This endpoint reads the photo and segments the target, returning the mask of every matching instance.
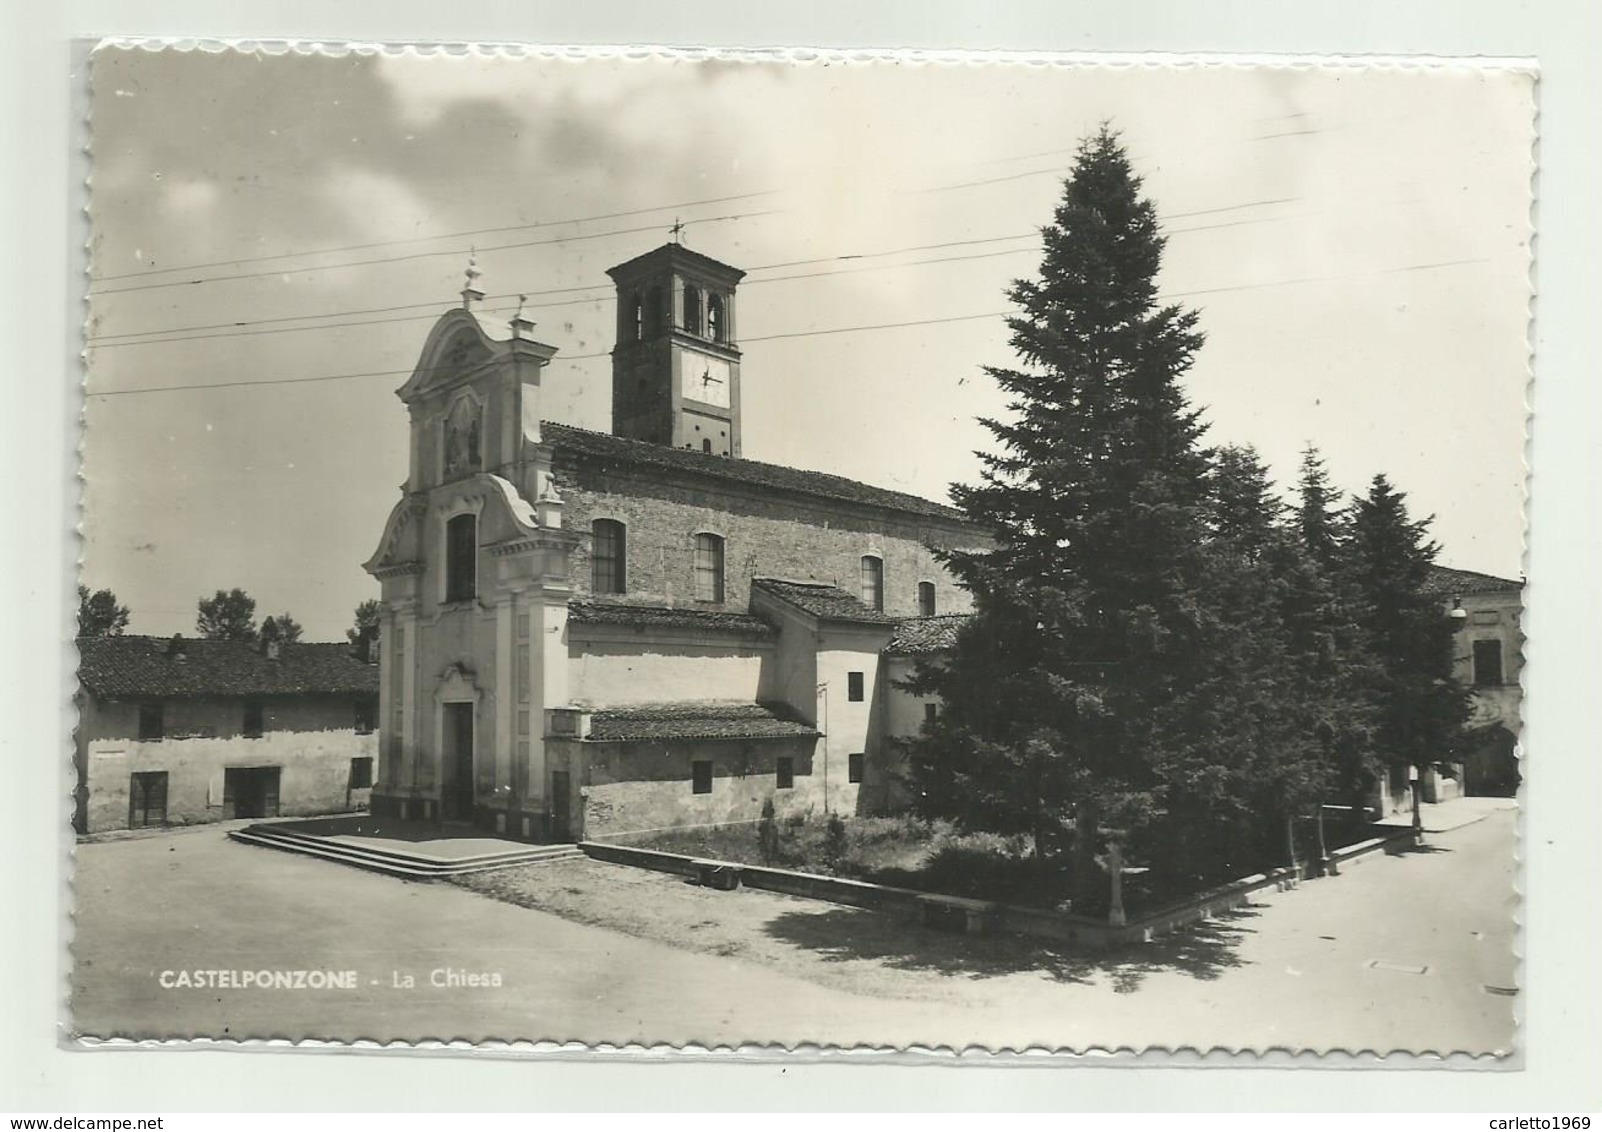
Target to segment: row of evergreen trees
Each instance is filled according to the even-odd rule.
[[[921,809],[972,828],[1029,836],[1041,860],[1068,858],[1078,897],[1105,890],[1093,860],[1115,836],[1130,857],[1172,874],[1209,878],[1294,855],[1295,820],[1327,803],[1365,801],[1386,765],[1428,765],[1449,759],[1466,715],[1466,695],[1452,677],[1452,621],[1423,587],[1437,548],[1383,475],[1348,507],[1336,496],[1316,449],[1305,452],[1296,506],[1282,504],[1253,449],[1203,445],[1204,424],[1180,385],[1203,341],[1195,313],[1159,303],[1156,288],[1165,238],[1115,133],[1105,129],[1084,143],[1045,238],[1040,278],[1014,284],[1010,326],[1017,368],[987,367],[1010,398],[1008,419],[983,421],[1000,444],[983,459],[980,482],[952,489],[959,506],[997,539],[993,550],[949,553],[946,562],[975,598],[976,614],[943,664],[920,668],[912,688],[944,697],[944,714],[912,748],[909,768]]]

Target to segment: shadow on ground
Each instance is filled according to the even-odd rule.
[[[1254,930],[1246,924],[1259,913],[1249,905],[1150,942],[1105,952],[1088,950],[1065,943],[1006,935],[972,936],[929,928],[902,918],[864,909],[839,906],[823,912],[799,911],[782,913],[767,924],[765,930],[774,939],[815,952],[826,961],[868,960],[896,969],[979,979],[1036,971],[1062,983],[1090,983],[1110,980],[1117,993],[1135,993],[1149,974],[1179,972],[1201,980],[1216,979],[1224,970],[1245,965],[1236,953],[1240,937]]]

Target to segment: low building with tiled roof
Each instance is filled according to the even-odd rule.
[[[897,619],[867,604],[857,596],[832,583],[763,578],[754,578],[751,585],[765,594],[783,601],[819,621],[876,625],[892,625]]]
[[[971,600],[943,564],[945,551],[983,548],[989,537],[948,503],[827,472],[750,459],[741,434],[741,357],[736,330],[739,270],[676,244],[656,248],[610,269],[619,300],[610,433],[550,422],[540,415],[541,371],[558,356],[519,314],[497,338],[473,311],[476,285],[431,329],[412,376],[398,392],[411,422],[407,480],[366,568],[381,585],[381,751],[374,812],[407,819],[469,821],[516,836],[559,840],[675,825],[754,820],[769,799],[777,811],[882,809],[892,797],[894,719],[923,719],[926,708],[888,680],[886,649],[906,619],[967,611]]]
[[[1524,582],[1483,573],[1435,565],[1430,567],[1424,586],[1425,593],[1448,598],[1460,596],[1517,592],[1523,590]]]
[[[949,652],[955,645],[958,632],[972,619],[972,614],[947,614],[904,619],[897,623],[895,633],[885,651],[888,656],[914,657]]]
[[[79,639],[79,684],[99,698],[259,697],[324,693],[375,696],[378,690],[378,667],[360,658],[349,643],[286,642],[277,646],[273,655],[253,642],[123,635]]]
[[[125,636],[81,638],[76,749],[79,777],[75,825],[83,833],[241,818],[342,812],[366,805],[374,771],[379,669],[345,643],[272,643]]]
[[[736,702],[732,703],[711,702],[643,705],[594,712],[587,739],[594,742],[769,739],[818,736],[817,728],[795,718],[795,713],[786,706]]]

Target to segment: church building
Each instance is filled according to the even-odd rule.
[[[382,584],[379,766],[370,801],[375,815],[430,821],[461,821],[527,840],[563,840],[756,819],[770,797],[778,813],[865,813],[896,804],[898,745],[940,710],[895,686],[916,659],[940,652],[970,608],[969,597],[936,560],[936,549],[983,546],[988,539],[953,507],[832,475],[745,459],[741,436],[741,374],[736,291],[743,272],[672,242],[611,269],[618,309],[610,434],[541,420],[541,374],[558,350],[536,340],[520,309],[504,338],[487,330],[471,307],[482,298],[471,267],[462,305],[436,321],[410,379],[397,391],[410,414],[409,475],[366,569]]]

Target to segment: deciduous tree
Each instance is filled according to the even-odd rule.
[[[241,589],[237,588],[228,591],[218,590],[212,598],[199,599],[196,630],[203,638],[215,640],[252,641],[256,639],[257,631],[255,619],[256,602]]]
[[[84,637],[121,636],[129,621],[130,613],[128,608],[119,604],[111,589],[101,589],[92,593],[81,583],[78,587],[79,606],[78,619],[78,635]]]

